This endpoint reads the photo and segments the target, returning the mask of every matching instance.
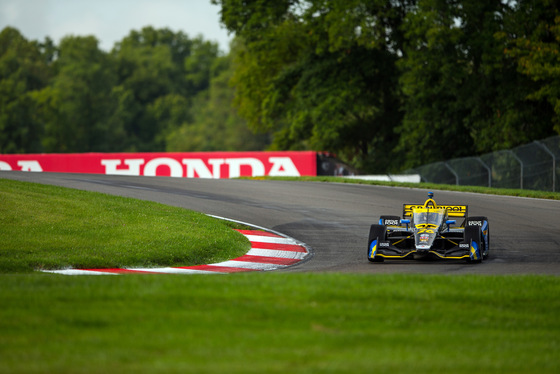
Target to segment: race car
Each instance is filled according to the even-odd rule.
[[[489,256],[489,223],[487,217],[480,216],[468,217],[468,205],[437,205],[433,197],[433,192],[428,192],[428,198],[424,204],[403,204],[403,219],[398,216],[381,216],[378,224],[372,224],[369,233],[367,257],[370,262],[382,262],[386,259],[435,259],[462,260],[474,263],[480,263]]]

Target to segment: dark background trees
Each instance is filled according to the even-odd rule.
[[[283,0],[271,1],[211,0],[221,6],[222,24],[236,36],[227,55],[218,50],[217,44],[166,29],[145,28],[132,31],[109,52],[101,51],[94,36],[67,36],[58,46],[48,39],[43,42],[26,40],[16,29],[7,26],[0,34],[0,153],[119,151],[313,150],[330,151],[364,172],[394,172],[434,161],[495,151],[560,133],[560,15],[556,2],[549,0]]]
[[[41,142],[44,132],[43,119],[37,114],[36,101],[33,96],[33,92],[45,88],[52,74],[49,64],[51,57],[51,42],[47,40],[44,46],[36,42],[27,41],[15,28],[7,27],[0,32],[0,152],[9,153],[38,152],[42,150]]]
[[[232,105],[234,90],[228,83],[232,68],[229,57],[219,51],[217,44],[204,40],[200,37],[190,38],[183,33],[149,27],[132,31],[109,52],[100,51],[97,39],[92,36],[67,36],[56,46],[49,39],[43,43],[28,41],[15,29],[6,27],[0,35],[0,153],[157,151],[262,150],[269,144],[268,137],[251,133]]]
[[[232,0],[212,0],[222,7],[222,23],[245,43],[242,52],[235,57],[240,61],[233,78],[238,95],[235,103],[253,130],[272,132],[274,148],[327,148],[358,167],[370,171],[394,171],[435,161],[487,152],[514,146],[558,133],[558,69],[559,16],[556,2],[531,0],[317,0],[309,1],[285,0],[273,2]]]

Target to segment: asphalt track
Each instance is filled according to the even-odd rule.
[[[424,202],[427,197],[427,190],[419,189],[328,183],[220,179],[219,180],[153,177],[144,177],[0,171],[1,178],[56,185],[153,201],[242,221],[269,228],[290,236],[308,245],[315,252],[311,259],[291,268],[279,271],[304,272],[415,273],[450,274],[543,274],[560,275],[560,201],[522,198],[442,191],[435,191],[435,201],[441,204],[468,204],[470,216],[483,215],[489,217],[491,241],[490,259],[480,264],[443,261],[387,261],[381,264],[369,263],[366,258],[367,240],[370,224],[375,223],[381,214],[402,215],[402,203]]]

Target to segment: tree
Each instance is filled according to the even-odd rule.
[[[123,95],[120,99],[121,109],[126,115],[125,130],[127,134],[127,142],[126,149],[132,151],[151,151],[162,150],[161,138],[159,134],[166,125],[160,124],[150,111],[159,98],[169,95],[186,93],[181,67],[183,60],[190,52],[191,41],[182,34],[177,36],[167,29],[157,30],[147,26],[139,32],[133,31],[113,48],[112,55],[115,60],[118,77],[118,94]]]
[[[560,18],[552,0],[491,0],[487,1],[461,0],[286,0],[274,2],[231,0],[214,0],[222,9],[222,23],[243,42],[244,47],[234,54],[236,69],[232,80],[236,89],[236,106],[254,131],[273,131],[273,149],[321,149],[335,152],[365,171],[389,171],[426,163],[511,147],[550,135],[552,130],[551,122],[560,111],[558,76],[558,39]]]
[[[197,37],[192,42],[191,54],[184,59],[185,78],[188,85],[189,91],[193,96],[200,92],[208,89],[210,85],[210,81],[212,77],[212,70],[216,60],[221,56],[218,46],[216,43],[205,41],[201,37]]]
[[[36,115],[36,106],[33,96],[34,92],[45,87],[51,74],[49,64],[52,51],[52,42],[48,38],[44,44],[27,41],[15,28],[7,27],[0,32],[0,153],[15,153],[42,152],[41,140],[43,133],[43,120]]]
[[[184,123],[169,134],[167,140],[167,151],[251,151],[264,149],[268,143],[268,138],[267,134],[259,135],[253,134],[248,128],[245,120],[241,119],[232,104],[235,90],[229,84],[233,71],[230,56],[226,56],[215,59],[210,67],[205,66],[204,69],[208,69],[211,77],[208,89],[200,92],[194,100],[192,107],[192,119]],[[232,48],[236,48],[235,44]]]
[[[120,112],[125,121],[125,128],[128,135],[128,144],[126,149],[133,151],[164,151],[167,147],[166,142],[175,131],[185,123],[192,122],[192,107],[194,98],[201,92],[208,89],[210,80],[210,68],[219,55],[217,44],[205,41],[200,37],[193,39],[181,32],[175,33],[167,29],[155,29],[151,27],[146,27],[139,31],[133,31],[113,48],[112,54],[116,61],[119,85],[116,90],[120,96]]]
[[[518,33],[524,23],[514,22],[520,15],[515,2],[496,0],[481,2],[464,0],[458,2],[434,0],[420,0],[417,8],[407,14],[405,27],[407,31],[403,58],[398,62],[401,69],[400,83],[403,91],[405,116],[402,124],[399,128],[400,136],[399,150],[407,156],[406,166],[411,167],[431,162],[508,148],[547,136],[551,112],[544,102],[537,103],[528,101],[527,96],[533,89],[533,83],[518,72],[517,62],[504,52],[508,43],[505,35]]]
[[[401,116],[396,88],[395,62],[398,56],[399,28],[404,10],[412,2],[406,1],[365,1],[319,0],[310,2],[291,0],[247,3],[237,0],[214,1],[222,6],[222,21],[230,31],[234,32],[243,44],[234,57],[235,71],[232,81],[236,90],[236,103],[240,112],[254,131],[273,132],[272,149],[313,149],[337,152],[345,160],[372,171],[387,169],[387,162],[395,162],[396,155],[390,151],[397,141],[393,131]]]
[[[498,2],[481,2],[476,11],[467,12],[460,2],[454,2],[434,0],[420,0],[416,9],[407,14],[404,27],[406,29],[403,58],[398,62],[401,69],[400,83],[404,98],[403,102],[405,115],[402,123],[399,127],[400,139],[398,149],[406,155],[405,166],[410,167],[448,158],[471,155],[474,146],[470,131],[465,119],[471,114],[469,106],[486,105],[477,95],[479,84],[484,85],[482,93],[487,95],[489,86],[485,85],[485,76],[481,70],[481,55],[483,48],[476,42],[493,38],[493,32],[482,27],[475,28],[471,23],[474,19],[484,19],[489,4]],[[474,99],[469,95],[475,95]]]
[[[45,134],[43,140],[43,147],[46,152],[75,152],[110,151],[118,147],[124,136],[122,123],[112,121],[116,107],[112,89],[116,83],[116,75],[109,56],[98,48],[98,40],[92,36],[83,37],[67,36],[61,42],[58,55],[53,67],[56,73],[50,85],[34,95],[35,100],[39,103],[42,115],[45,120]]]
[[[462,98],[469,113],[464,120],[466,126],[469,130],[475,146],[473,152],[481,153],[510,148],[552,135],[551,119],[555,116],[551,107],[545,100],[535,101],[527,99],[528,95],[535,90],[535,83],[519,72],[517,59],[507,53],[509,41],[505,35],[519,34],[527,24],[522,11],[518,10],[519,1],[496,2],[483,3],[465,2],[464,10],[466,22],[463,26],[469,46],[469,54],[473,67],[469,75]]]
[[[517,63],[518,71],[533,82],[530,92],[524,91],[526,97],[533,106],[539,108],[540,115],[537,120],[529,124],[533,127],[537,127],[541,137],[550,135],[549,129],[546,125],[549,119],[552,118],[555,132],[560,134],[560,10],[555,1],[549,0],[540,1],[532,0],[521,0],[516,3],[515,12],[510,13],[510,24],[514,27],[499,35],[507,44],[506,55],[514,59]],[[554,111],[555,115],[551,116],[545,101]],[[544,108],[546,115],[542,114]]]

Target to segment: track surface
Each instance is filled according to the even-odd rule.
[[[427,190],[418,189],[327,183],[239,180],[222,179],[218,180],[46,173],[2,172],[0,177],[87,190],[153,201],[247,222],[281,232],[305,243],[313,249],[314,255],[310,260],[284,271],[298,272],[329,271],[375,273],[499,274],[547,274],[560,275],[560,201],[521,198],[441,191],[435,191],[435,201],[441,204],[468,204],[470,216],[483,215],[489,217],[491,237],[491,258],[483,263],[473,265],[460,262],[443,262],[388,261],[382,264],[369,263],[366,258],[367,238],[370,224],[375,223],[381,214],[402,215],[402,203],[425,202]]]

